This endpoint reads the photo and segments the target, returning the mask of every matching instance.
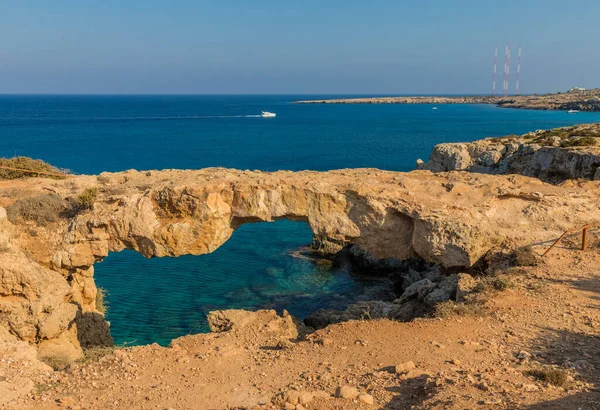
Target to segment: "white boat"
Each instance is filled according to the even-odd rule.
[[[566,111],[570,114],[578,113],[579,111],[580,110],[575,110],[571,109],[571,110]]]
[[[438,107],[433,107],[432,110],[438,110]]]
[[[261,116],[261,117],[265,118],[269,118],[276,117],[276,113],[266,112],[268,111],[262,111]]]

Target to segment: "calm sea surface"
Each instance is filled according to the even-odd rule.
[[[501,109],[485,105],[441,105],[437,111],[429,105],[295,105],[290,102],[300,99],[325,98],[338,96],[0,96],[0,157],[23,155],[39,158],[77,173],[95,173],[130,169],[199,168],[213,166],[266,170],[325,170],[354,167],[371,167],[400,171],[413,170],[416,158],[426,159],[432,147],[439,142],[464,141],[573,124],[600,121],[600,114]],[[344,271],[328,270],[311,261],[291,256],[290,252],[311,241],[311,233],[307,224],[280,220],[276,223],[243,225],[225,245],[212,254],[195,257],[145,259],[131,251],[112,254],[96,267],[96,283],[108,292],[108,317],[116,343],[141,344],[155,342],[167,344],[173,337],[207,331],[205,316],[209,310],[228,308],[285,308],[300,318],[322,307],[343,307],[354,300],[378,297],[382,289],[372,281]],[[264,119],[257,116],[263,110],[277,112],[277,118]]]

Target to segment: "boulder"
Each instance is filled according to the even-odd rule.
[[[373,405],[374,403],[374,399],[372,395],[363,393],[358,396],[358,400],[366,404]]]
[[[458,276],[455,274],[445,277],[438,285],[437,288],[428,293],[423,300],[427,305],[432,306],[438,303],[450,300],[455,296],[457,287],[458,280]]]
[[[419,300],[423,300],[427,294],[433,290],[437,286],[428,279],[423,279],[410,285],[398,299],[393,303],[400,304],[415,298]]]
[[[416,364],[412,361],[408,361],[403,363],[396,365],[394,369],[396,374],[403,374],[407,373],[416,368]]]
[[[441,272],[439,264],[434,266],[421,273],[421,277],[429,280],[432,282],[440,282],[444,277],[442,273]]]
[[[232,309],[230,310],[221,310],[209,312],[207,319],[211,331],[217,333],[226,332],[232,330],[260,329],[261,333],[269,333],[282,338],[294,339],[300,337],[308,331],[304,325],[284,310],[280,317],[275,310],[269,310],[249,311],[238,309]]]
[[[412,269],[409,269],[409,272],[402,278],[401,285],[402,290],[405,291],[410,285],[423,279],[423,278],[420,273]]]
[[[355,387],[347,385],[344,385],[337,388],[335,393],[335,397],[349,399],[355,399],[359,396],[359,392]]]

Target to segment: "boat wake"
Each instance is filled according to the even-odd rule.
[[[66,117],[45,117],[41,116],[29,117],[20,117],[21,122],[25,119],[32,123],[43,123],[47,124],[58,123],[72,123],[119,122],[142,121],[164,121],[187,120],[220,119],[247,118],[259,118],[264,117],[259,114],[257,115],[211,115],[189,116],[143,116],[135,117],[137,116],[109,117],[105,116],[91,117],[80,117],[76,116]],[[9,117],[0,117],[0,125],[11,125],[20,123],[15,122]]]

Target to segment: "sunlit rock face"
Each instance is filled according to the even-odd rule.
[[[466,143],[443,143],[435,146],[427,162],[418,161],[417,168],[435,172],[462,171],[496,174],[517,174],[534,177],[550,182],[560,182],[570,179],[600,180],[600,124],[584,124],[550,130],[541,130],[518,136],[511,136],[500,138],[489,138]]]
[[[281,172],[267,173],[213,168],[200,170],[131,171],[70,178],[65,180],[34,179],[0,182],[0,258],[0,333],[38,345],[41,355],[78,356],[81,347],[112,343],[106,322],[97,309],[93,264],[113,252],[129,248],[151,257],[205,254],[216,250],[241,224],[287,218],[307,221],[317,243],[330,253],[352,242],[377,258],[422,259],[448,268],[472,266],[492,248],[536,243],[556,237],[563,230],[599,219],[598,204],[599,183],[592,182],[554,186],[527,177],[482,175],[455,172],[439,174],[423,171],[400,173],[368,169],[357,169],[322,172]],[[74,207],[79,196],[94,191],[93,206],[83,209]],[[27,208],[33,197],[37,206]]]

